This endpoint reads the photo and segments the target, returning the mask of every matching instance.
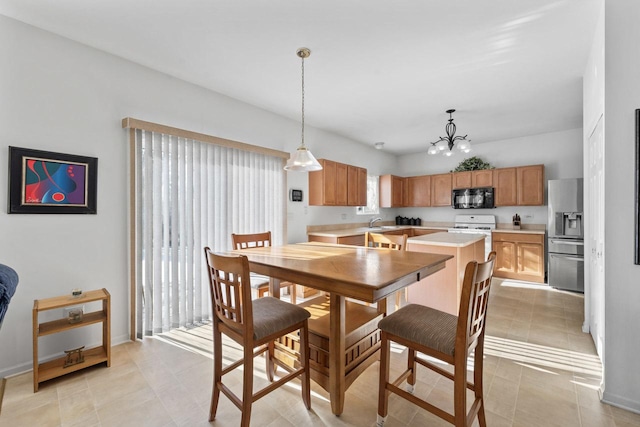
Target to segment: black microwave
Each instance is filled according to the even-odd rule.
[[[494,208],[494,187],[486,187],[484,188],[476,188],[454,189],[452,192],[452,207],[456,209],[473,209]]]

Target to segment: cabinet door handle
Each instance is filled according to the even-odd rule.
[[[568,241],[563,240],[559,240],[551,239],[551,243],[556,244],[561,244],[573,246],[584,246],[584,242]]]
[[[553,255],[552,253],[551,257],[565,260],[569,260],[579,262],[583,262],[585,258],[581,257],[565,256]]]

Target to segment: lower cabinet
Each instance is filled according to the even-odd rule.
[[[529,281],[539,283],[544,283],[544,277],[545,273],[544,264],[544,234],[537,234],[494,232],[492,235],[492,242],[493,250],[496,251],[496,263],[494,271],[494,277],[506,278]]]

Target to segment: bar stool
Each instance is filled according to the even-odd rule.
[[[249,263],[245,255],[227,256],[215,254],[206,246],[204,250],[210,286],[210,292],[213,311],[213,348],[214,362],[213,385],[209,421],[214,421],[216,414],[220,392],[226,395],[242,413],[241,426],[249,427],[252,403],[294,378],[300,377],[302,385],[302,398],[306,408],[310,409],[309,333],[308,326],[309,312],[302,308],[272,297],[265,297],[252,300],[250,287],[246,286],[249,282]],[[276,339],[298,330],[300,339],[299,367],[293,369],[278,359],[271,356],[267,350]],[[254,357],[267,351],[267,366],[273,362],[286,371],[286,375],[253,393],[253,373]],[[243,347],[243,358],[231,364],[223,369],[222,334],[227,336]],[[233,393],[223,381],[223,376],[240,366],[243,367],[242,399]]]
[[[480,263],[473,261],[466,265],[458,317],[425,306],[410,304],[404,307],[381,320],[378,325],[381,330],[381,352],[377,427],[382,427],[387,416],[389,393],[393,393],[453,424],[457,427],[469,427],[477,415],[480,427],[486,427],[483,392],[483,358],[484,338],[487,306],[496,253],[491,251],[486,262]],[[413,388],[416,382],[416,371],[417,363],[452,380],[454,384],[454,414],[449,413],[414,395]],[[393,382],[389,381],[390,341],[395,342],[408,348],[408,356],[407,369]],[[453,374],[419,356],[419,352],[454,366]],[[473,351],[474,357],[474,375],[473,383],[467,381],[467,358]],[[473,390],[475,398],[468,413],[466,388]],[[408,384],[408,391],[402,390],[399,386],[406,380]]]
[[[237,250],[241,250],[253,247],[271,247],[271,231],[251,234],[232,234],[233,249]],[[251,287],[257,291],[259,299],[269,292],[269,286],[270,278],[266,276],[253,273],[250,273]],[[280,284],[280,288],[289,288],[290,302],[296,305],[296,285],[290,282],[282,281]]]
[[[399,235],[391,235],[367,232],[365,235],[365,247],[370,247],[387,248],[397,250],[406,251],[407,241],[408,237],[407,234]],[[395,310],[399,309],[401,305],[401,292],[404,292],[405,302],[408,298],[408,287],[405,287],[403,291],[396,292],[395,306]]]

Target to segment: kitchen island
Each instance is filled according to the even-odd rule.
[[[454,257],[446,262],[446,268],[411,285],[408,289],[408,302],[428,306],[454,315],[458,314],[459,303],[461,294],[464,273],[467,263],[474,260],[481,261],[485,258],[484,236],[477,234],[461,234],[442,232],[408,238],[407,251],[426,252],[435,254],[452,255]]]

